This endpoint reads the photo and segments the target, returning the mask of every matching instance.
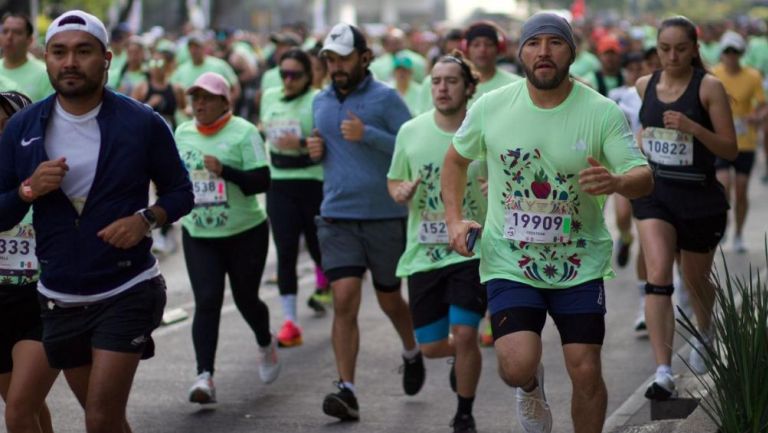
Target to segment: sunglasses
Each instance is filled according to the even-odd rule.
[[[152,59],[147,62],[147,66],[150,68],[163,68],[165,65],[165,61],[162,59]]]
[[[289,78],[292,80],[298,80],[304,77],[305,73],[302,71],[288,70],[280,69],[279,71],[280,77],[284,80]]]

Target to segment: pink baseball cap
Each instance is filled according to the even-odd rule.
[[[201,89],[211,94],[222,96],[230,103],[230,87],[228,81],[220,74],[213,72],[206,72],[197,78],[194,83],[186,92],[186,94],[191,95],[196,89]]]

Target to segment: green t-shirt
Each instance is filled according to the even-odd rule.
[[[125,50],[120,54],[113,54],[112,60],[110,62],[110,66],[108,72],[107,86],[112,89],[117,90],[122,70],[127,62],[127,53]]]
[[[21,89],[19,85],[14,81],[7,78],[1,75],[0,76],[0,91],[4,92],[9,91],[20,91]]]
[[[601,64],[598,58],[590,52],[586,50],[582,50],[577,56],[571,65],[569,70],[571,75],[577,77],[582,78],[601,69]]]
[[[412,116],[416,116],[420,113],[421,95],[421,85],[415,81],[411,81],[408,86],[408,88],[405,95],[397,94],[401,97],[408,108]]]
[[[135,88],[141,83],[147,82],[147,73],[142,70],[137,71],[125,71],[118,85],[118,90],[122,91],[125,95],[130,96]]]
[[[215,72],[225,77],[231,86],[238,83],[238,78],[231,66],[223,60],[210,56],[206,56],[200,65],[195,65],[191,60],[180,65],[174,72],[171,77],[171,82],[182,86],[185,90],[192,86],[197,78],[204,73],[209,72]]]
[[[700,48],[700,54],[706,66],[710,67],[718,64],[720,60],[720,56],[721,52],[719,42],[709,42],[711,43],[700,42],[699,46]]]
[[[375,78],[381,81],[388,82],[392,80],[394,69],[394,55],[390,53],[385,53],[373,60],[369,68]],[[403,49],[396,54],[400,57],[405,57],[411,60],[413,67],[413,80],[418,83],[422,83],[426,76],[426,60],[418,53],[408,49]]]
[[[240,170],[250,170],[267,166],[263,142],[256,126],[239,117],[232,117],[225,127],[214,135],[206,136],[198,133],[194,121],[189,121],[182,124],[176,130],[175,137],[181,158],[190,174],[195,192],[195,208],[182,219],[182,224],[192,237],[207,238],[220,238],[236,235],[256,226],[266,220],[266,213],[261,207],[255,195],[245,196],[236,184],[219,178],[204,169],[203,155],[214,156],[224,165]]]
[[[392,180],[411,181],[420,176],[421,181],[409,205],[407,240],[406,248],[399,261],[396,273],[398,277],[405,277],[415,273],[438,269],[454,264],[479,258],[461,256],[448,247],[447,227],[445,225],[444,208],[440,191],[440,177],[444,156],[450,145],[453,134],[440,129],[434,121],[435,110],[431,110],[405,123],[398,132],[393,157],[387,177]],[[463,214],[465,218],[480,221],[484,219],[487,204],[477,180],[483,164],[478,161],[471,163],[468,171],[466,192],[463,203]],[[479,239],[474,251],[480,252]]]
[[[271,88],[283,88],[282,80],[279,74],[279,67],[276,66],[264,72],[261,78],[260,87],[263,92]]]
[[[578,81],[564,102],[552,109],[540,109],[531,100],[524,80],[483,96],[469,111],[453,142],[458,153],[469,159],[487,159],[489,180],[488,211],[483,232],[482,255],[480,271],[483,283],[496,278],[515,281],[541,288],[568,288],[594,279],[613,277],[610,264],[612,241],[603,217],[604,196],[594,196],[584,193],[578,183],[578,173],[589,166],[586,158],[591,155],[613,172],[624,173],[634,167],[647,164],[634,139],[625,117],[616,104]]]
[[[742,63],[747,66],[750,66],[759,70],[762,74],[764,79],[768,78],[768,39],[764,36],[750,38],[747,50],[742,59]]]
[[[620,87],[619,76],[615,76],[603,75],[603,79],[606,87],[606,93],[604,96],[608,97],[608,92],[614,89]],[[581,78],[595,90],[598,91],[598,82],[596,72],[592,72]]]
[[[313,121],[312,102],[318,90],[311,89],[300,97],[287,102],[282,100],[284,93],[283,87],[267,89],[263,94],[260,107],[260,118],[267,140],[267,148],[272,152],[280,154],[296,156],[309,153],[305,150],[286,150],[280,149],[272,142],[287,132],[305,138],[311,135],[314,125]],[[322,181],[323,177],[322,164],[317,164],[309,167],[290,169],[281,169],[270,166],[272,179],[308,179]]]
[[[51,84],[47,73],[45,64],[39,60],[35,59],[28,59],[22,66],[11,69],[6,68],[2,62],[0,62],[0,75],[14,82],[18,85],[18,90],[26,95],[34,102],[41,100],[55,92]]]
[[[0,285],[11,285],[18,286],[33,283],[39,279],[39,268],[35,252],[35,236],[33,226],[32,210],[30,209],[21,222],[10,230],[0,233]]]
[[[521,77],[517,75],[499,68],[498,67],[493,77],[489,80],[478,84],[475,93],[467,105],[470,106],[483,95],[489,92],[521,79]],[[420,91],[418,96],[420,101],[418,105],[419,113],[423,113],[434,108],[432,100],[431,89],[431,76],[428,76],[422,83]]]

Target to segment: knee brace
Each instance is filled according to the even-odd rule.
[[[673,284],[662,286],[654,285],[650,283],[645,283],[645,293],[648,294],[667,296],[671,296],[674,292],[674,285]]]

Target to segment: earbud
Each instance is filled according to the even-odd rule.
[[[107,69],[109,69],[110,62],[107,60],[106,59],[104,65],[105,69],[109,70]]]

